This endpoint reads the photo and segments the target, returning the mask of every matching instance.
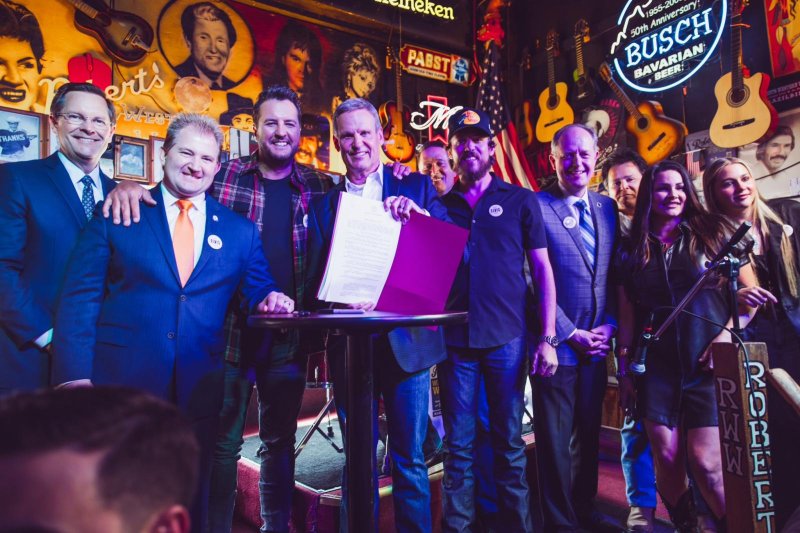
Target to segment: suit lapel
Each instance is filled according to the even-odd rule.
[[[107,197],[110,192],[115,186],[115,182],[106,175],[100,170],[100,178],[103,191],[105,197]]]
[[[86,215],[67,171],[64,167],[57,153],[55,153],[44,160],[45,164],[49,169],[48,175],[55,188],[59,191],[81,229],[86,225],[87,221]]]
[[[180,284],[180,278],[177,267],[173,245],[166,216],[166,208],[161,191],[161,187],[157,185],[152,191],[152,195],[157,204],[155,207],[142,207],[142,216],[150,226],[170,268],[176,281]]]
[[[216,251],[209,246],[209,237],[214,236],[218,238],[219,216],[220,209],[224,209],[220,204],[215,201],[208,195],[206,195],[206,222],[204,230],[204,236],[201,254],[197,263],[190,277],[187,281],[187,286],[193,280],[206,265],[212,256]]]
[[[593,271],[589,262],[587,253],[580,234],[579,223],[573,211],[561,193],[560,189],[556,189],[558,190],[553,192],[553,199],[550,203],[550,207],[554,210],[560,221],[573,241],[581,256],[588,270]],[[570,218],[574,224],[566,222]]]
[[[382,199],[385,199],[390,196],[399,196],[402,182],[394,177],[389,166],[383,165],[383,194]]]
[[[600,200],[599,195],[590,191],[589,193],[589,199],[592,203],[593,220],[595,228],[597,247],[597,253],[596,264],[600,263],[601,253],[604,257],[611,248],[608,242],[613,242],[615,232],[610,222],[614,217],[607,216],[603,204]]]

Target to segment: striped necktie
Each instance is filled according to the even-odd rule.
[[[194,231],[192,222],[188,215],[189,210],[193,205],[191,201],[181,199],[176,202],[180,210],[173,231],[173,243],[177,266],[182,286],[185,286],[194,268]]]
[[[93,190],[93,183],[91,177],[86,174],[80,181],[83,185],[81,200],[82,206],[86,215],[87,220],[91,220],[95,206],[95,200]]]
[[[585,247],[589,260],[590,267],[594,270],[596,247],[596,237],[588,206],[583,199],[575,203],[580,215],[579,227],[583,243]]]

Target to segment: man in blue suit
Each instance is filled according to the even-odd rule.
[[[49,346],[52,338],[53,318],[57,296],[68,259],[81,231],[91,217],[95,204],[114,187],[114,182],[100,171],[99,162],[114,132],[115,110],[102,91],[93,85],[68,83],[60,87],[52,101],[50,122],[59,143],[59,151],[42,160],[0,165],[0,305],[0,395],[16,390],[27,390],[49,385]]]
[[[430,490],[422,446],[427,430],[430,379],[429,368],[446,357],[441,329],[435,331],[425,328],[399,328],[374,339],[374,361],[376,392],[382,393],[386,412],[392,465],[392,490],[396,530],[402,532],[431,531]],[[348,193],[383,202],[386,209],[398,220],[407,220],[413,211],[445,220],[446,213],[429,178],[421,174],[411,173],[401,179],[394,177],[390,168],[380,162],[381,146],[384,139],[377,110],[364,99],[348,99],[337,108],[333,115],[334,145],[341,152],[347,171],[346,178],[324,196],[312,202],[308,224],[309,286],[304,293],[312,298],[317,292],[329,250],[340,194]],[[336,398],[346,398],[344,376],[344,338],[329,339],[328,353],[332,368]],[[346,423],[347,415],[341,401],[337,404],[340,420]],[[365,302],[356,306],[368,310],[374,308],[375,302]],[[346,528],[346,517],[343,512],[342,526]],[[376,509],[378,500],[376,483]]]
[[[558,176],[557,183],[538,194],[544,221],[549,255],[555,277],[557,300],[556,331],[561,341],[557,347],[558,366],[553,376],[533,376],[534,431],[536,435],[537,461],[545,531],[573,531],[580,527],[593,531],[603,531],[612,527],[593,509],[598,480],[599,433],[602,403],[607,381],[606,361],[616,324],[609,286],[609,272],[617,237],[617,207],[612,199],[588,190],[588,184],[593,175],[598,152],[596,135],[593,130],[579,124],[566,126],[557,132],[552,142],[551,162]]]
[[[153,197],[157,204],[141,210],[142,223],[125,228],[101,216],[95,217],[80,237],[66,271],[64,287],[56,315],[54,343],[54,381],[58,383],[126,385],[145,390],[177,404],[191,419],[201,445],[201,473],[200,490],[193,514],[196,532],[204,530],[211,453],[216,435],[216,424],[223,396],[224,319],[228,303],[238,289],[248,312],[292,312],[293,301],[280,292],[270,273],[256,226],[205,195],[218,169],[222,134],[214,120],[202,115],[176,115],[169,126],[162,154],[166,176]]]

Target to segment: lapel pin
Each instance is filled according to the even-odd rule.
[[[221,249],[223,243],[220,237],[216,235],[213,234],[208,236],[207,241],[209,246],[213,249],[217,250]]]
[[[220,219],[218,217],[217,215],[213,215],[212,218],[213,221],[216,222]]]
[[[572,216],[568,216],[563,219],[563,224],[565,228],[570,229],[576,227],[577,223],[576,219]]]

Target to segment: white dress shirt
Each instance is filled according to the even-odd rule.
[[[81,181],[83,177],[88,175],[92,179],[93,192],[95,203],[103,200],[104,196],[102,184],[100,177],[100,169],[98,164],[91,172],[86,173],[71,161],[59,150],[58,155],[69,176],[78,196],[79,200],[82,200],[84,185]]]
[[[194,265],[196,266],[202,251],[203,245],[206,221],[206,205],[205,192],[187,199],[192,202],[192,206],[189,210],[188,214],[193,226],[194,234]],[[180,212],[180,209],[177,204],[178,199],[166,188],[162,181],[161,187],[166,214],[171,237],[173,235],[176,222]]]
[[[345,180],[345,186],[346,192],[372,200],[383,201],[383,163],[381,162],[376,171],[368,175],[364,184],[360,185],[355,185],[348,179]]]
[[[592,208],[588,193],[588,189],[585,189],[583,195],[579,197],[569,194],[560,182],[558,182],[559,187],[564,195],[565,196],[565,200],[570,207],[579,224],[582,215],[579,209],[576,205],[579,201],[584,201],[589,217],[589,222],[594,230],[594,224],[591,216]]]

